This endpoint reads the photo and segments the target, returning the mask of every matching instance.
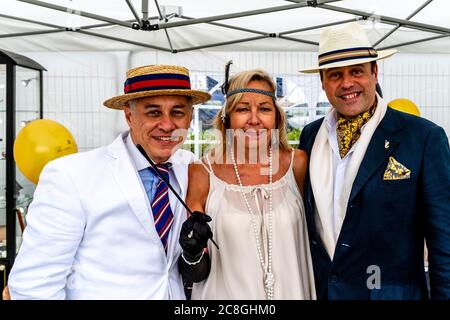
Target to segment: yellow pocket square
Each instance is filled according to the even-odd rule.
[[[389,162],[386,169],[384,173],[383,180],[396,180],[409,179],[411,174],[411,171],[400,163],[393,158],[395,157],[389,157]]]

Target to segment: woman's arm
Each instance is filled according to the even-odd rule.
[[[302,150],[296,149],[294,155],[294,162],[293,164],[294,174],[296,181],[298,187],[302,195],[303,197],[304,195],[304,185],[307,167],[308,162],[308,158],[306,152]]]
[[[210,259],[205,247],[198,249],[196,241],[198,232],[207,232],[210,227],[204,224],[207,222],[198,223],[201,219],[191,216],[183,225],[180,237],[180,243],[183,249],[182,255],[178,261],[178,268],[184,279],[189,282],[199,282],[203,280],[208,276],[210,269]],[[188,190],[186,200],[188,206],[196,216],[200,212],[203,216],[207,197],[209,190],[209,174],[201,163],[196,162],[189,166],[188,183]],[[206,238],[205,245],[207,240]]]
[[[208,195],[209,189],[209,174],[200,162],[200,160],[189,165],[188,174],[188,190],[186,200],[186,202],[191,211],[197,211],[204,212],[205,208],[206,200]]]

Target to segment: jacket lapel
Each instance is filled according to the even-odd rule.
[[[127,133],[122,133],[108,148],[108,154],[113,158],[111,164],[111,171],[115,179],[118,186],[122,192],[134,214],[141,224],[144,229],[151,237],[152,241],[162,245],[154,227],[153,216],[148,205],[148,201],[147,196],[140,181],[139,177],[129,155],[123,140]]]
[[[368,180],[386,160],[392,153],[398,144],[399,141],[396,136],[395,132],[401,129],[401,126],[398,118],[389,107],[385,116],[375,131],[368,147],[353,184],[351,193],[349,199],[349,203],[351,202]]]
[[[306,136],[306,141],[307,141],[304,152],[306,150],[308,157],[308,164],[307,171],[305,179],[305,197],[306,217],[310,226],[309,231],[311,234],[311,238],[318,244],[322,242],[318,234],[316,226],[315,217],[315,201],[312,189],[310,177],[309,161],[314,143],[316,137],[322,123],[324,119],[320,120],[314,128],[310,128],[312,129],[309,136]]]
[[[369,180],[386,161],[400,142],[396,136],[396,131],[400,130],[401,126],[397,116],[388,108],[384,117],[376,129],[371,139],[354,181],[352,187],[348,202],[347,209],[350,206],[357,195]],[[347,244],[355,241],[354,237],[356,233],[354,226],[354,220],[362,210],[347,210],[338,239],[336,243]],[[341,246],[337,247],[333,258],[333,262],[342,258],[346,251],[342,249],[346,246]]]

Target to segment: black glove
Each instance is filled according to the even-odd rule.
[[[204,248],[207,246],[207,240],[214,236],[208,223],[212,220],[210,216],[198,211],[194,211],[190,217],[184,222],[181,229],[179,242],[184,251],[185,255],[187,254],[190,258],[194,258],[199,256]]]

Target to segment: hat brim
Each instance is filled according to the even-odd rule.
[[[109,108],[120,110],[131,100],[147,97],[156,96],[166,96],[175,95],[191,97],[193,105],[199,104],[208,101],[212,96],[208,93],[203,91],[195,90],[173,89],[167,89],[163,90],[154,90],[144,91],[127,94],[122,95],[111,98],[103,102],[103,105]]]
[[[318,73],[320,70],[332,68],[341,67],[359,64],[365,63],[369,62],[386,58],[391,56],[397,52],[397,50],[395,49],[390,49],[386,50],[378,51],[378,56],[376,57],[370,58],[354,59],[341,61],[324,65],[325,66],[316,66],[312,68],[308,68],[299,70],[299,72],[306,73]]]

